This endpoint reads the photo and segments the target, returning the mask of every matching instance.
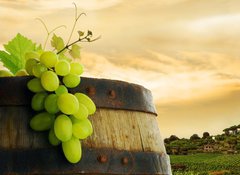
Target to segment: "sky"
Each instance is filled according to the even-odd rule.
[[[195,133],[201,136],[203,132],[207,131],[212,135],[221,134],[223,129],[230,126],[240,124],[240,17],[240,0],[234,0],[156,0],[143,0],[139,1],[119,0],[75,0],[79,13],[85,12],[88,16],[82,16],[77,25],[77,30],[91,30],[96,37],[101,35],[101,39],[93,43],[81,43],[81,61],[85,68],[84,76],[121,80],[142,85],[151,91],[158,114],[157,118],[162,136],[165,138],[171,135],[188,138]],[[0,0],[0,48],[3,49],[3,45],[18,33],[22,34],[39,43],[45,43],[46,33],[42,25],[35,18],[41,18],[50,30],[60,25],[66,25],[68,29],[58,29],[55,34],[61,35],[66,41],[70,33],[74,18],[74,5],[68,0],[10,0]],[[76,31],[73,38],[77,36]]]

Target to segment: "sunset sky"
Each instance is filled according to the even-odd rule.
[[[75,0],[80,12],[85,12],[88,16],[82,16],[77,26],[77,30],[92,30],[95,36],[101,35],[101,39],[95,42],[82,44],[81,62],[86,66],[84,76],[122,80],[142,85],[151,90],[158,113],[158,119],[161,133],[164,138],[173,134],[182,137],[190,137],[194,132],[202,136],[203,131],[207,131],[212,135],[221,133],[224,128],[240,123],[240,0],[234,0],[106,0]],[[3,49],[3,44],[15,36],[18,32],[39,43],[43,43],[46,37],[46,33],[43,27],[35,18],[42,18],[50,30],[62,24],[66,25],[68,29],[59,29],[56,33],[67,40],[74,20],[74,7],[71,1],[63,0],[0,0],[0,48]]]

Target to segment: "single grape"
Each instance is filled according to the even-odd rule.
[[[76,163],[80,161],[82,154],[81,144],[79,140],[79,139],[72,137],[71,139],[67,141],[62,143],[62,148],[65,156],[67,160],[71,163]]]
[[[79,102],[80,103],[84,104],[87,108],[88,110],[88,114],[91,115],[95,113],[96,109],[96,107],[93,101],[86,95],[82,93],[75,93],[74,95],[76,96]]]
[[[83,119],[85,120],[80,120],[74,123],[73,124],[72,128],[72,132],[75,137],[79,139],[84,139],[91,135],[93,131],[93,130],[91,122],[87,119]]]
[[[17,71],[15,75],[18,76],[24,76],[28,75],[28,74],[25,69],[20,69],[22,70]]]
[[[42,74],[43,73],[47,71],[48,70],[46,66],[41,63],[38,63],[34,65],[32,69],[32,72],[34,76],[40,78]]]
[[[43,113],[40,113],[36,115],[32,118],[30,122],[30,126],[33,130],[38,131],[44,131],[50,129],[53,123],[55,116],[46,112],[41,112]]]
[[[29,75],[33,75],[33,74],[32,70],[34,65],[36,65],[39,61],[37,59],[31,58],[32,59],[28,59],[25,64],[25,68],[27,72]]]
[[[59,110],[57,103],[58,96],[55,94],[51,94],[47,96],[44,102],[44,106],[47,112],[51,114],[54,114],[60,111]]]
[[[31,105],[32,109],[36,111],[40,111],[44,109],[44,101],[48,94],[45,92],[38,92],[40,93],[36,93],[33,97],[31,101]]]
[[[28,80],[27,86],[30,91],[37,93],[37,92],[41,92],[45,91],[43,87],[42,86],[41,82],[39,78],[35,78],[31,79],[29,82]]]
[[[60,85],[55,91],[56,95],[58,95],[58,96],[65,93],[68,93],[68,89],[63,85]]]
[[[78,119],[72,115],[71,114],[70,118],[72,122],[72,124],[75,124],[80,122],[84,125],[88,126],[90,135],[93,133],[93,128],[90,120],[89,119],[85,119],[81,120]]]
[[[30,51],[26,53],[25,54],[25,60],[32,59],[39,59],[40,55],[38,52],[34,51]]]
[[[47,72],[42,73],[41,78],[41,83],[44,89],[51,92],[51,91],[55,91],[58,88],[59,84],[59,80],[57,75],[52,71],[45,71]]]
[[[54,128],[52,127],[49,132],[48,139],[51,145],[56,146],[60,144],[61,142],[56,136],[54,130]]]
[[[77,62],[72,62],[71,64],[70,62],[70,66],[71,68],[70,73],[80,75],[83,73],[83,65]]]
[[[73,116],[80,120],[85,119],[88,117],[88,110],[86,106],[84,104],[80,103],[79,104],[79,108],[77,112],[78,113],[74,113]]]
[[[46,51],[42,53],[40,57],[40,62],[46,66],[46,67],[50,68],[54,67],[58,60],[58,56],[53,52],[51,51]]]
[[[70,65],[68,61],[65,60],[62,60],[58,61],[58,62],[55,66],[55,71],[57,75],[64,76],[70,73]]]
[[[59,140],[63,141],[63,142],[68,140],[71,139],[72,135],[72,124],[71,119],[66,115],[62,114],[60,115],[59,115],[56,119],[54,123],[54,131],[56,136]]]
[[[10,77],[14,76],[10,71],[6,70],[0,70],[0,77]]]
[[[73,95],[69,93],[63,93],[65,94],[61,94],[58,98],[58,99],[57,103],[60,110],[62,112],[66,114],[71,114],[69,115],[76,113],[78,111],[79,107],[79,103],[76,97]]]
[[[78,75],[74,74],[69,74],[63,77],[63,82],[65,86],[69,88],[73,88],[77,86],[78,84],[79,86],[80,81],[80,77]]]

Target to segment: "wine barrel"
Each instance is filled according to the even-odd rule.
[[[27,76],[25,77],[8,77],[0,78],[0,174],[9,175],[32,174],[36,175],[79,174],[86,174],[90,175],[101,174],[109,174],[119,175],[128,174],[171,174],[169,159],[164,146],[157,123],[157,116],[155,108],[152,101],[152,96],[150,91],[141,86],[121,81],[102,79],[86,78],[82,77],[81,82],[79,86],[70,90],[72,93],[79,92],[87,94],[95,103],[97,107],[96,113],[88,118],[92,121],[94,132],[88,139],[81,141],[83,147],[82,160],[78,163],[72,164],[67,161],[62,153],[61,146],[53,147],[48,143],[47,132],[34,132],[29,126],[29,122],[34,113],[30,107],[31,98],[33,94],[27,89],[26,84],[32,77]]]

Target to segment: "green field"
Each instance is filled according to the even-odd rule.
[[[216,154],[204,153],[200,153],[202,154],[186,155],[170,155],[171,163],[172,167],[173,175],[221,175],[225,174],[234,175],[240,175],[240,154],[232,155]]]

